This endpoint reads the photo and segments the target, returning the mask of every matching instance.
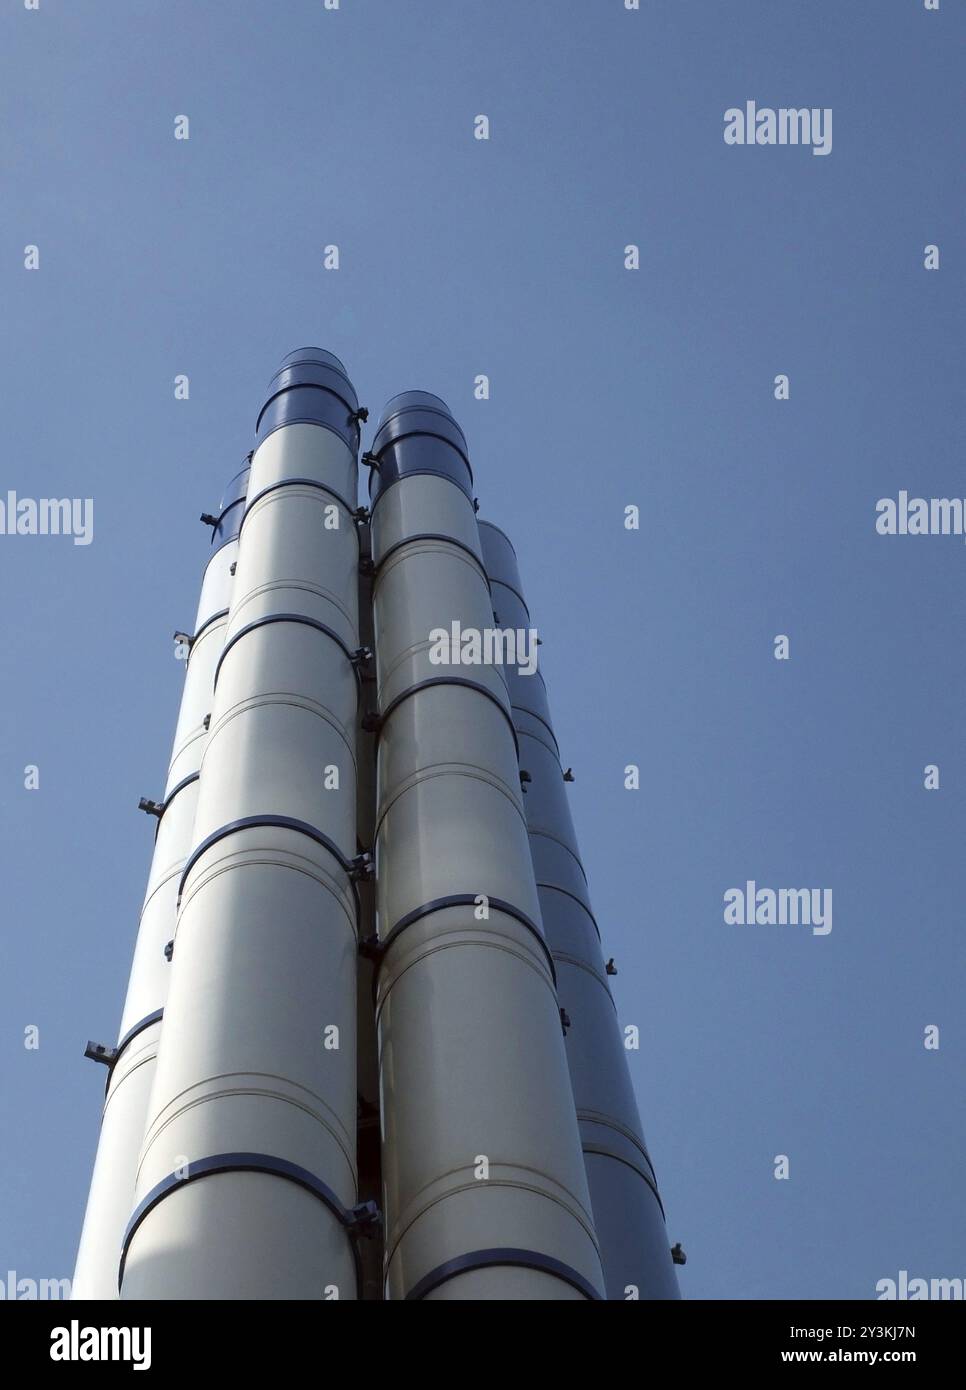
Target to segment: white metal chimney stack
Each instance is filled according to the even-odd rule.
[[[560,999],[569,1020],[566,1047],[594,1214],[609,1299],[676,1299],[680,1297],[655,1175],[643,1137],[624,1047],[573,825],[543,678],[539,671],[527,676],[509,665],[506,669],[526,788],[525,800],[531,847],[545,931],[556,964]],[[479,527],[497,627],[529,629],[533,624],[524,598],[515,552],[504,532],[486,521]]]
[[[530,628],[512,547],[494,527],[478,525],[466,439],[444,402],[418,390],[391,399],[368,452],[370,508],[358,507],[359,406],[343,365],[331,353],[309,347],[290,354],[272,380],[249,467],[234,479],[215,527],[165,797],[158,836],[118,1048],[87,1049],[110,1066],[108,1099],[75,1277],[74,1297],[135,1300],[584,1300],[679,1297],[659,1197],[644,1142],[569,812],[542,678],[499,663],[486,642],[496,628]],[[439,642],[456,627],[483,640],[474,650]]]
[[[409,392],[388,403],[373,445],[372,557],[378,705],[376,871],[379,953],[376,999],[382,1097],[386,1294],[392,1299],[581,1299],[602,1297],[603,1283],[568,1074],[552,962],[544,939],[528,843],[509,697],[499,666],[435,665],[430,658],[434,630],[492,628],[492,608],[479,542],[465,438],[442,401],[424,392]]]
[[[189,637],[184,692],[162,801],[142,801],[142,807],[160,818],[117,1045],[111,1048],[88,1044],[88,1055],[109,1065],[104,1115],[72,1286],[73,1299],[116,1300],[118,1253],[133,1203],[137,1162],[143,1138],[171,970],[163,952],[175,933],[179,879],[192,844],[201,760],[208,734],[205,719],[210,710],[215,668],[224,644],[239,529],[244,504],[249,468],[248,461],[228,485],[213,529],[211,557],[206,567],[194,630]]]
[[[122,1298],[257,1299],[356,1297],[356,1022],[357,901],[355,744],[359,688],[357,486],[358,406],[342,365],[330,354],[307,348],[285,360],[259,419],[225,646],[218,665],[192,850],[182,875],[170,994],[137,1183],[137,1201],[120,1252]]]

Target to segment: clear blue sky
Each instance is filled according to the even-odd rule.
[[[81,1057],[86,1038],[115,1039],[154,830],[135,802],[161,793],[183,676],[169,637],[192,622],[208,533],[199,523],[249,448],[266,381],[288,349],[315,342],[339,354],[373,416],[392,393],[417,386],[444,396],[469,437],[483,514],[509,530],[520,556],[564,760],[576,770],[571,800],[622,1016],[643,1038],[631,1062],[670,1225],[690,1256],[680,1282],[687,1297],[872,1297],[880,1277],[965,1275],[963,1020],[966,548],[961,537],[883,538],[874,533],[874,502],[897,491],[963,497],[964,12],[954,0],[929,14],[918,0],[643,1],[637,14],[610,0],[344,0],[336,13],[317,0],[44,0],[35,14],[8,0],[0,17],[0,284],[5,425],[0,495],[95,498],[94,541],[0,536],[3,607],[0,838],[0,1270],[37,1278],[70,1276],[89,1182],[105,1072]],[[835,926],[825,938],[794,928],[724,926],[721,895],[750,877],[762,885],[832,887]],[[751,98],[760,105],[833,108],[833,152],[725,146],[722,113]],[[941,271],[923,270],[925,244],[940,244]],[[791,636],[791,661],[773,660],[776,633]],[[641,506],[640,532],[622,529],[626,504]],[[475,374],[491,376],[491,400],[473,400]],[[624,791],[623,768],[641,766],[642,790]],[[339,244],[341,270],[323,270],[322,248]],[[940,765],[940,790],[923,790],[925,764]],[[790,1181],[773,1179],[774,1155],[790,1156]],[[477,113],[491,119],[489,143],[472,138]],[[23,270],[26,244],[40,246],[40,271]],[[626,244],[640,245],[640,271],[623,269]],[[790,375],[791,400],[772,397],[778,372]],[[40,766],[40,790],[23,789],[25,764]],[[176,374],[190,375],[190,401],[174,400]],[[190,141],[173,139],[176,115],[190,116]],[[923,1049],[927,1024],[940,1025],[940,1050]],[[40,1026],[40,1050],[22,1046],[28,1024]]]

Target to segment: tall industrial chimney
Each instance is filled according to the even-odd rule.
[[[118,1254],[133,1204],[137,1163],[144,1132],[171,972],[164,953],[175,932],[179,880],[192,846],[202,754],[208,736],[206,718],[210,709],[215,670],[224,645],[239,533],[249,471],[247,463],[228,485],[212,533],[212,553],[206,566],[193,634],[175,634],[187,656],[183,697],[162,800],[142,800],[142,807],[159,818],[153,856],[117,1044],[112,1047],[89,1042],[87,1055],[109,1067],[101,1131],[72,1287],[74,1299],[117,1299]]]
[[[412,391],[389,402],[374,440],[372,527],[378,714],[376,873],[380,962],[376,998],[382,1095],[387,1295],[395,1299],[570,1299],[600,1296],[602,1276],[568,1075],[552,960],[545,942],[528,843],[511,710],[502,671],[495,665],[432,664],[433,632],[450,632],[454,622],[477,632],[492,627],[492,609],[479,541],[465,438],[440,399]]]
[[[444,402],[420,390],[393,397],[382,414],[369,452],[370,506],[357,503],[359,427],[366,418],[343,366],[331,353],[306,347],[283,360],[258,419],[255,451],[222,502],[187,666],[185,693],[164,800],[145,807],[161,818],[118,1046],[87,1048],[109,1066],[108,1095],[73,1288],[74,1298],[189,1299],[593,1300],[679,1297],[654,1175],[643,1139],[569,810],[542,678],[488,652],[487,634],[530,626],[513,551],[503,533],[477,519],[467,441]],[[458,633],[478,634],[477,657],[460,646]]]
[[[541,672],[523,675],[516,665],[505,666],[526,792],[526,813],[534,868],[545,931],[556,966],[560,1001],[568,1016],[567,1055],[608,1299],[677,1299],[679,1294],[657,1182],[644,1140],[596,920],[593,914],[566,793],[566,783]],[[486,521],[479,524],[497,627],[529,630],[533,622],[523,594],[515,551],[505,533]]]

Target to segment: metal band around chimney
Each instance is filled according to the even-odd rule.
[[[223,525],[225,518],[238,507],[243,506],[245,499],[243,495],[232,502],[221,511],[212,529],[212,547],[210,559],[227,545],[237,540],[241,523],[236,528],[232,517],[232,525],[226,529]]]
[[[650,1159],[637,1140],[633,1140],[634,1147],[643,1154],[647,1165],[647,1170],[639,1164],[596,1143],[584,1141],[581,1146],[584,1154],[591,1153],[624,1165],[638,1175],[647,1184],[658,1204],[662,1215],[666,1220],[666,1215],[660,1195],[656,1185],[656,1179]],[[604,1128],[615,1128],[594,1117],[588,1117],[578,1112],[578,1120],[588,1122]],[[618,1130],[625,1138],[630,1137],[622,1130]]]
[[[463,542],[452,536],[441,533],[427,532],[407,536],[397,541],[385,551],[374,568],[374,575],[377,576],[386,562],[401,549],[410,544],[428,541],[443,542],[462,551],[471,558],[483,575],[484,580],[489,583],[479,555]]]
[[[359,677],[356,659],[357,654],[350,649],[342,638],[335,630],[318,620],[302,614],[294,613],[279,613],[265,615],[242,627],[226,642],[219,657],[214,674],[213,690],[216,690],[221,667],[226,657],[231,650],[241,639],[260,627],[277,623],[293,623],[311,627],[332,639],[341,648],[352,665],[358,681]]]
[[[304,477],[292,477],[279,480],[265,487],[247,501],[247,505],[240,529],[239,534],[244,525],[245,520],[252,509],[262,498],[276,491],[292,486],[300,486],[312,488],[329,495],[351,515],[355,512],[355,507],[351,504],[334,489],[315,479]]]
[[[353,1213],[344,1207],[331,1188],[309,1171],[289,1161],[268,1154],[237,1152],[219,1154],[189,1163],[185,1174],[172,1173],[158,1183],[137,1206],[130,1219],[123,1238],[118,1273],[118,1289],[122,1285],[129,1246],[137,1229],[150,1212],[172,1192],[192,1182],[214,1175],[235,1172],[261,1172],[293,1182],[320,1200],[344,1227],[352,1229]]]
[[[168,808],[176,796],[187,786],[199,780],[200,776],[200,772],[196,771],[179,781],[171,791],[165,798],[161,805],[158,817],[158,826],[160,826],[160,822]]]
[[[406,929],[427,916],[450,907],[458,906],[477,905],[479,897],[487,895],[479,894],[451,894],[426,903],[408,913],[397,922],[379,943],[379,957],[373,974],[377,975],[383,958],[398,938]],[[553,958],[540,927],[524,913],[512,904],[500,898],[487,897],[487,907],[510,917],[517,921],[537,940],[545,957],[555,988],[557,982]]]
[[[538,879],[536,883],[538,890],[544,889],[561,893],[577,903],[590,919],[598,938],[601,936],[599,928],[593,913],[588,905],[567,889],[557,884],[543,881]]]
[[[447,1281],[464,1273],[486,1268],[509,1266],[540,1271],[562,1280],[576,1289],[589,1301],[603,1301],[603,1296],[584,1276],[567,1264],[537,1251],[515,1248],[492,1248],[469,1252],[439,1266],[420,1279],[405,1296],[405,1301],[418,1301]]]
[[[579,856],[558,836],[546,830],[530,827],[529,832],[531,839],[538,837],[552,842],[564,850],[577,865],[583,879],[587,883],[587,875]]]
[[[209,834],[192,852],[185,864],[179,884],[178,894],[180,898],[189,874],[196,863],[214,844],[240,831],[263,827],[287,829],[307,836],[328,851],[350,878],[354,894],[358,897],[354,881],[351,877],[354,867],[331,838],[312,825],[294,818],[280,815],[248,816],[226,824]]]
[[[158,1009],[147,1015],[132,1026],[117,1044],[116,1051],[115,1066],[117,1058],[136,1036],[154,1024],[161,1021],[163,1017],[164,1009]]]
[[[548,733],[552,744],[538,734],[528,729],[518,729],[518,733],[522,736],[529,737],[540,743],[560,762],[560,749],[553,730],[542,716],[524,706],[517,704],[511,704],[512,710],[518,714],[524,714],[538,721]]]
[[[116,1046],[114,1056],[109,1064],[105,1092],[109,1089],[113,1073],[124,1050],[135,1038],[154,1024],[162,1021],[164,1012],[163,1007],[154,1011],[137,1022],[128,1030]]]
[[[192,648],[200,636],[211,626],[219,620],[228,616],[230,610],[227,607],[214,613],[204,621],[191,638],[191,642]]]
[[[511,716],[503,704],[489,688],[480,683],[465,677],[430,677],[413,685],[395,696],[384,711],[379,712],[379,726],[384,725],[399,705],[422,690],[437,686],[458,686],[471,689],[487,698],[501,711],[510,729],[519,760],[519,745],[516,731]]]
[[[377,495],[373,497],[371,489],[372,473],[370,477],[370,487],[371,513],[374,513],[381,499],[391,488],[408,479],[419,476],[429,476],[441,478],[454,486],[468,498],[471,498],[471,488],[466,488],[453,476],[441,468],[423,467],[414,468],[390,478],[386,483],[381,483]]]
[[[503,579],[490,576],[491,589],[493,585],[498,585],[506,589],[517,597],[527,615],[529,621],[531,618],[529,608],[523,596],[517,588]]]

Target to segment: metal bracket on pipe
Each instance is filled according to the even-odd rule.
[[[173,639],[180,644],[186,647],[190,651],[194,645],[195,637],[179,630],[174,632]]]
[[[158,1009],[135,1023],[119,1041],[116,1046],[112,1047],[89,1041],[84,1053],[85,1057],[103,1064],[109,1069],[105,1090],[109,1090],[114,1069],[128,1044],[154,1024],[160,1022],[163,1017],[163,1009]]]
[[[354,423],[364,422],[368,421],[369,415],[368,408],[361,407],[350,413],[350,420]]]
[[[370,881],[373,876],[373,859],[371,853],[365,852],[348,861],[349,876],[352,881]]]
[[[672,1262],[677,1265],[684,1265],[687,1261],[686,1255],[679,1241],[672,1247],[671,1252]]]
[[[605,971],[608,976],[615,976],[619,973],[615,964],[614,958],[609,958],[605,966]]]
[[[575,778],[572,769],[568,767],[563,773],[563,781],[570,783],[575,782]]]
[[[365,714],[361,722],[361,727],[364,732],[378,733],[382,726],[383,721],[381,716],[378,712],[372,711]]]
[[[366,646],[361,646],[354,651],[350,657],[350,661],[354,666],[359,667],[366,665],[372,658],[373,654],[372,649]]]
[[[220,518],[209,513],[202,513],[200,516],[200,521],[205,524],[213,528],[217,526]]]
[[[163,952],[165,958],[169,963],[172,961],[174,950],[174,940],[173,938],[166,943]]]
[[[566,1036],[568,1029],[572,1026],[570,1018],[566,1010],[562,1007],[560,1007],[559,1012],[562,1029],[564,1036]]]
[[[359,953],[363,958],[379,962],[384,954],[384,948],[377,935],[373,934],[368,937],[360,939],[358,947]]]
[[[361,462],[378,472],[380,468],[380,462],[376,455],[368,450],[361,455]]]
[[[368,523],[371,515],[369,507],[363,505],[357,508],[352,514],[353,520],[359,523]]]
[[[182,779],[170,792],[164,800],[159,802],[141,797],[138,803],[138,809],[146,813],[154,816],[160,821],[177,794],[187,786],[199,780],[199,773],[195,772]]]
[[[367,1200],[348,1210],[345,1222],[346,1228],[353,1237],[361,1237],[369,1239],[376,1237],[382,1229],[383,1221],[382,1214],[376,1202],[372,1200]]]

